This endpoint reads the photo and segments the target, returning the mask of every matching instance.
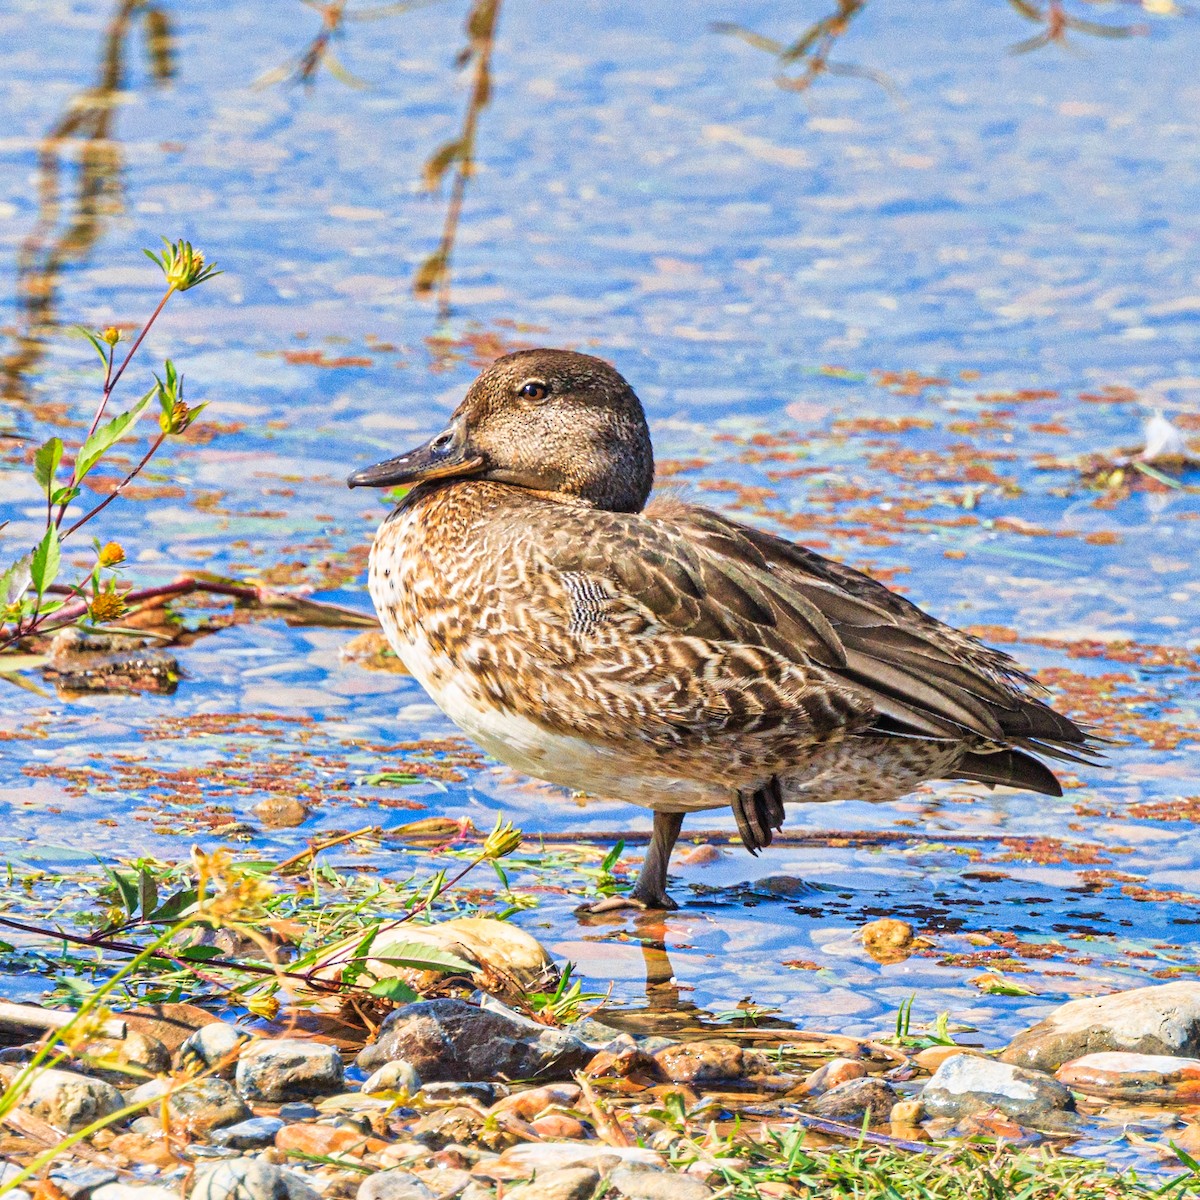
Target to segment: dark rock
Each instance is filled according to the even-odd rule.
[[[1136,989],[1102,997],[1073,1000],[1061,1006],[1038,1024],[1017,1035],[1000,1056],[1004,1062],[1051,1072],[1067,1062],[1095,1052],[1122,1051],[1143,1054],[1189,1057],[1200,1057],[1200,981],[1179,981]]]
[[[228,1081],[210,1076],[173,1089],[167,1101],[167,1108],[172,1124],[181,1126],[191,1135],[203,1135],[214,1129],[248,1120],[253,1114]],[[132,1091],[128,1097],[131,1102],[154,1099],[168,1091],[170,1085],[168,1080],[152,1080]]]
[[[82,1164],[72,1164],[51,1169],[50,1179],[71,1200],[83,1200],[98,1188],[115,1181],[118,1177],[116,1171],[101,1167]]]
[[[190,1194],[191,1200],[319,1200],[318,1193],[300,1176],[261,1159],[236,1158],[198,1169]]]
[[[307,1102],[297,1101],[282,1104],[279,1109],[278,1116],[287,1123],[315,1119],[320,1115],[320,1111],[313,1105]]]
[[[898,1093],[886,1082],[878,1078],[866,1077],[847,1080],[831,1088],[810,1102],[808,1109],[813,1115],[854,1125],[861,1125],[865,1115],[871,1126],[890,1124],[891,1109],[899,1099]]]
[[[489,1108],[497,1099],[498,1091],[495,1085],[485,1082],[442,1081],[422,1085],[420,1090],[425,1098],[432,1101],[445,1101],[457,1099],[472,1099]]]
[[[1075,1108],[1069,1089],[1045,1074],[1017,1067],[1007,1063],[970,1055],[959,1055],[944,1061],[921,1092],[921,1100],[930,1116],[959,1118],[993,1108],[1022,1122],[1037,1121]]]
[[[387,1062],[405,1058],[424,1080],[484,1081],[497,1078],[518,1079],[566,1078],[586,1064],[592,1053],[584,1043],[565,1032],[479,1008],[454,998],[418,1002],[399,1008],[387,1017],[376,1039],[358,1055],[357,1065],[372,1072]]]
[[[765,1056],[753,1050],[745,1050],[734,1042],[714,1040],[673,1044],[653,1054],[654,1060],[667,1078],[673,1082],[702,1083],[715,1083],[737,1081],[749,1075],[764,1074],[771,1070]]]
[[[184,1041],[177,1052],[177,1064],[180,1069],[198,1068],[211,1069],[219,1063],[224,1063],[219,1073],[224,1078],[233,1078],[236,1066],[236,1057],[243,1043],[249,1041],[251,1035],[246,1031],[224,1022],[214,1022],[197,1030]]]
[[[342,1091],[344,1087],[344,1070],[342,1060],[336,1049],[328,1044],[299,1039],[262,1040],[252,1042],[243,1048],[236,1070],[237,1086],[242,1095],[251,1100],[275,1102],[321,1096]]]
[[[210,1135],[210,1140],[214,1145],[236,1149],[256,1149],[274,1144],[276,1135],[287,1123],[278,1117],[256,1117],[214,1130]]]

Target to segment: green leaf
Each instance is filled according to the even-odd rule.
[[[31,554],[26,554],[13,563],[0,577],[0,603],[8,605],[17,603],[28,589],[31,583]]]
[[[130,426],[140,415],[155,393],[156,389],[152,389],[128,411],[119,415],[97,429],[85,442],[76,459],[74,478],[76,483],[82,481],[96,463],[123,435]]]
[[[138,912],[138,890],[136,876],[131,872],[110,869],[106,869],[106,873],[116,888],[122,906],[127,916],[132,918]]]
[[[189,887],[171,895],[156,909],[149,913],[147,919],[151,921],[160,922],[173,921],[182,915],[198,901],[198,892],[196,888]]]
[[[601,865],[601,871],[606,874],[611,873],[611,871],[620,858],[624,848],[624,840],[619,840],[603,859]]]
[[[60,563],[60,545],[57,527],[51,525],[47,530],[42,540],[34,551],[30,563],[30,579],[39,599],[57,576]]]
[[[51,437],[36,451],[34,462],[34,477],[44,493],[50,494],[54,478],[63,455],[63,441],[57,437]]]
[[[215,946],[197,945],[182,948],[176,952],[177,957],[189,961],[204,962],[221,956],[223,952],[220,947]]]
[[[412,774],[396,771],[384,771],[373,773],[362,778],[360,784],[367,786],[402,786],[416,784],[424,782],[422,778]]]
[[[150,872],[143,869],[139,872],[138,887],[138,913],[144,919],[154,910],[157,904],[157,884]]]
[[[77,487],[64,487],[55,490],[50,498],[52,504],[56,505],[69,502],[77,497],[80,493],[81,489]]]
[[[369,930],[355,947],[342,973],[341,981],[346,984],[355,984],[367,966],[367,955],[378,931],[378,926]]]
[[[94,333],[82,326],[74,325],[71,330],[74,335],[84,337],[93,345],[106,369],[109,363],[107,346]]]
[[[449,952],[424,942],[410,941],[406,942],[385,943],[382,953],[371,956],[374,961],[393,966],[419,970],[474,973],[478,967]]]
[[[377,982],[371,986],[369,990],[371,994],[396,1003],[407,1003],[415,1001],[419,998],[418,993],[400,979],[388,978]]]

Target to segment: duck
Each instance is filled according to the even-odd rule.
[[[591,907],[663,910],[677,907],[667,892],[669,859],[687,813],[730,808],[743,845],[756,855],[782,830],[788,806],[846,800],[894,801],[929,781],[959,780],[1062,796],[1061,782],[1046,761],[1094,762],[1098,739],[1049,705],[1044,692],[1008,654],[940,621],[870,576],[777,535],[667,493],[653,496],[654,454],[645,411],[630,383],[605,360],[571,350],[544,348],[505,354],[479,373],[443,430],[416,448],[350,475],[349,487],[410,488],[376,532],[369,558],[369,591],[388,641],[400,661],[451,721],[497,760],[541,781],[642,806],[653,813],[650,842],[633,889]]]

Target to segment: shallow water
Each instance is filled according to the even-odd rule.
[[[634,16],[624,4],[504,4],[443,302],[412,296],[411,282],[442,236],[451,180],[427,193],[422,166],[462,126],[474,65],[455,71],[465,8],[447,3],[347,23],[308,85],[285,79],[320,31],[320,15],[298,3],[214,3],[167,5],[175,74],[157,82],[144,54],[143,15],[126,5],[13,3],[0,16],[0,318],[5,335],[1,429],[41,440],[53,422],[86,420],[96,391],[90,349],[63,329],[143,318],[157,298],[157,273],[138,253],[162,234],[192,238],[226,273],[170,304],[127,396],[170,354],[219,435],[178,445],[147,480],[151,498],[110,507],[96,532],[122,541],[143,586],[198,569],[259,578],[365,608],[364,550],[384,509],[378,496],[344,489],[345,474],[433,433],[480,365],[517,344],[571,345],[610,357],[634,383],[651,416],[662,477],[722,509],[869,568],[941,617],[998,640],[1059,694],[1059,703],[1116,739],[1108,768],[1077,767],[1062,801],[944,784],[894,805],[835,804],[789,813],[788,831],[812,836],[752,858],[730,846],[715,864],[673,869],[682,910],[641,933],[670,954],[651,953],[652,1000],[725,1014],[746,997],[801,1026],[859,1033],[885,1028],[914,991],[917,1022],[947,1010],[991,1047],[1062,999],[1200,971],[1200,770],[1200,495],[1137,472],[1109,491],[1089,487],[1071,460],[1136,451],[1155,409],[1200,438],[1200,102],[1195,14],[1086,5],[1085,18],[1146,27],[1143,36],[1006,52],[1037,30],[999,2],[868,4],[830,54],[884,79],[828,73],[802,94],[777,87],[772,56],[708,26],[718,16],[788,41],[823,10],[680,3]],[[529,783],[455,748],[442,783],[390,788],[361,784],[373,771],[442,758],[451,728],[412,680],[340,661],[350,631],[244,621],[178,651],[186,676],[174,696],[69,699],[0,691],[0,854],[47,870],[146,852],[179,858],[193,840],[213,845],[267,793],[297,794],[313,807],[302,829],[252,833],[253,844],[287,853],[314,833],[443,813],[488,826],[501,811],[530,833],[646,831],[643,812]],[[647,965],[635,921],[579,925],[568,895],[518,918],[626,1006],[646,1005]],[[40,514],[20,441],[7,441],[0,490],[10,548],[34,539]],[[874,915],[902,915],[931,937],[934,947],[896,965],[873,963],[852,933]],[[988,995],[972,982],[990,962],[1034,995]],[[96,93],[107,54],[124,79]],[[995,955],[965,939],[993,934]]]

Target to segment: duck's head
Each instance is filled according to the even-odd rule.
[[[483,479],[521,487],[553,498],[583,503],[613,511],[639,511],[645,503],[653,482],[653,458],[649,433],[641,403],[625,379],[606,362],[588,355],[557,349],[535,349],[502,356],[477,377],[444,430],[418,448],[349,476],[348,485],[379,487],[463,478]]]

